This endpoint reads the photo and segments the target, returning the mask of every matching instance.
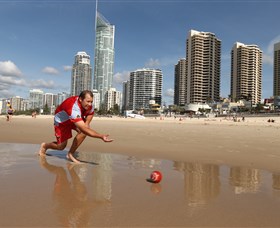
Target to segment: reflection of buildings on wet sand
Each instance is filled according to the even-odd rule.
[[[259,188],[261,183],[260,176],[260,171],[257,169],[242,167],[233,167],[231,168],[230,169],[230,181],[229,181],[232,186],[234,186],[234,190],[236,194],[246,193],[251,192],[251,193],[256,192],[257,192]]]
[[[273,190],[273,195],[278,196],[276,197],[280,197],[280,174],[278,173],[272,173],[272,187],[274,191]]]
[[[110,201],[112,196],[112,159],[110,154],[92,154],[92,160],[98,163],[99,165],[97,166],[93,175],[93,196],[94,200],[99,202]]]
[[[280,190],[280,174],[279,173],[275,174],[277,173],[273,173],[272,176],[273,184],[272,185],[273,189],[278,190]]]
[[[174,162],[174,167],[178,170],[184,172],[185,188],[185,192],[186,198],[189,202],[189,205],[198,206],[207,203],[211,199],[219,195],[220,190],[219,171],[219,165],[204,164],[194,163]]]
[[[139,159],[135,157],[130,157],[128,158],[129,162],[129,165],[135,168],[160,168],[161,164],[161,160],[157,159]]]

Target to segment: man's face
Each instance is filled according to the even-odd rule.
[[[93,98],[88,94],[86,94],[85,99],[81,100],[81,98],[79,98],[82,106],[85,110],[88,110],[92,104],[93,102]]]

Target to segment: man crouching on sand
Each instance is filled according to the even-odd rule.
[[[87,136],[95,138],[99,138],[106,142],[112,142],[113,140],[108,138],[108,135],[100,134],[90,128],[90,123],[93,117],[94,113],[94,108],[92,104],[93,100],[93,94],[90,90],[85,90],[78,96],[73,96],[66,99],[61,105],[56,108],[54,119],[54,126],[55,134],[57,141],[48,143],[42,143],[40,148],[39,155],[41,156],[45,156],[47,150],[50,149],[59,150],[63,150],[67,145],[67,140],[72,137],[72,130],[76,130],[77,134],[72,143],[70,150],[68,151],[67,158],[72,161],[76,163],[82,163],[74,157],[74,153]]]

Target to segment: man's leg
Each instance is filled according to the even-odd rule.
[[[85,133],[79,132],[78,133],[74,139],[71,146],[70,150],[68,151],[67,158],[71,160],[76,163],[81,163],[81,162],[77,160],[74,156],[74,154],[75,152],[84,140],[86,137]]]
[[[56,142],[46,143],[42,143],[39,151],[39,155],[41,156],[45,156],[47,150],[50,149],[58,150],[62,150],[66,147],[67,143],[67,140],[65,141],[60,144],[59,144]]]

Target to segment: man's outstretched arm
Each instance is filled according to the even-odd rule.
[[[92,129],[87,126],[85,122],[81,121],[79,121],[75,123],[76,126],[80,131],[88,136],[95,138],[99,138],[103,140],[105,142],[112,142],[113,140],[114,139],[109,139],[108,135],[101,134]]]

